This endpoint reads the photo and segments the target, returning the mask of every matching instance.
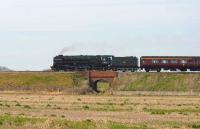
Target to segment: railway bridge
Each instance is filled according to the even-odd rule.
[[[110,71],[89,71],[88,74],[89,80],[89,84],[92,89],[97,92],[100,92],[98,89],[97,83],[101,81],[105,81],[109,83],[109,87],[110,85],[111,87],[112,83],[117,76],[118,78],[118,72]]]

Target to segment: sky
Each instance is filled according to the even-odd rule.
[[[119,56],[200,56],[200,0],[0,0],[0,66],[5,66],[14,70],[41,70],[50,68],[53,62],[53,57],[60,54],[63,49],[66,50],[64,55],[109,54]]]

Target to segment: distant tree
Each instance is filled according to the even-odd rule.
[[[2,66],[0,66],[0,71],[14,71],[6,67]]]

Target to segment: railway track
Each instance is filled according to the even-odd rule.
[[[0,73],[72,73],[85,72],[89,72],[87,71],[0,71]],[[154,71],[148,72],[143,71],[129,72],[115,71],[118,72],[120,75],[120,73],[124,74],[122,73],[151,73],[156,74],[154,73],[158,74],[167,73],[172,74],[170,73],[185,74],[189,74],[194,73],[192,74],[199,73],[200,73],[200,71],[193,71],[195,72],[191,71],[185,71],[187,72],[178,71],[172,71],[174,72],[170,71],[166,71],[158,72]]]

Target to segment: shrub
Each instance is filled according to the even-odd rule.
[[[198,124],[194,124],[193,126],[192,124],[192,128],[196,129],[200,129],[200,124],[196,125]]]
[[[86,105],[82,107],[84,108],[82,109],[88,110],[89,108],[90,107]]]
[[[20,107],[22,105],[18,103],[14,106]]]
[[[30,109],[32,108],[28,105],[24,105],[24,108],[29,109]]]

